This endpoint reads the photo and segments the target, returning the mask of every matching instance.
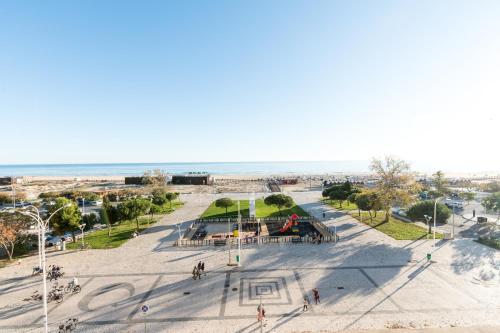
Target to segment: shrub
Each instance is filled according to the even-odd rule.
[[[425,201],[421,201],[415,204],[409,209],[407,214],[409,218],[415,221],[421,221],[426,222],[425,215],[433,217],[434,215],[434,201],[427,200]],[[443,204],[439,203],[437,204],[436,219],[436,223],[445,223],[451,215],[450,209]]]

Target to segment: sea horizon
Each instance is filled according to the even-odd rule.
[[[204,172],[216,175],[230,174],[239,175],[254,175],[287,174],[303,175],[324,174],[357,174],[368,173],[370,161],[366,160],[335,160],[333,161],[250,161],[240,162],[236,161],[214,162],[156,162],[92,163],[53,163],[21,164],[0,164],[0,176],[45,176],[49,177],[80,176],[135,176],[143,174],[147,170],[159,169],[168,174],[178,174],[194,172]],[[451,174],[458,175],[499,175],[500,171],[464,171],[447,171]],[[421,164],[419,168],[412,167],[414,171],[424,173],[437,171]]]

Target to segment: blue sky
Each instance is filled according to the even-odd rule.
[[[195,161],[364,160],[388,154],[423,163],[435,163],[437,169],[500,170],[500,156],[497,152],[500,106],[500,1],[117,1],[4,1],[0,3],[0,103],[2,152],[0,163],[158,162]]]

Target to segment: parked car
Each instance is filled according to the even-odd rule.
[[[91,200],[93,201],[89,201],[89,205],[95,206],[99,206],[102,205],[103,201],[101,200]]]
[[[68,233],[67,233],[62,236],[47,236],[45,241],[45,245],[50,247],[51,246],[55,246],[63,242],[63,237],[66,242],[70,242],[74,239],[72,239],[72,235]]]
[[[95,230],[100,230],[106,228],[106,225],[102,224],[95,224],[92,228]]]
[[[463,204],[461,202],[448,200],[445,203],[446,206],[451,209],[455,208],[455,209],[459,210],[463,209]]]

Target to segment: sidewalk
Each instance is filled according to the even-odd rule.
[[[347,331],[343,331],[346,333],[401,333],[495,333],[500,332],[500,326],[476,326],[472,327],[460,327],[438,328],[416,329],[392,329],[370,330],[363,330]]]

